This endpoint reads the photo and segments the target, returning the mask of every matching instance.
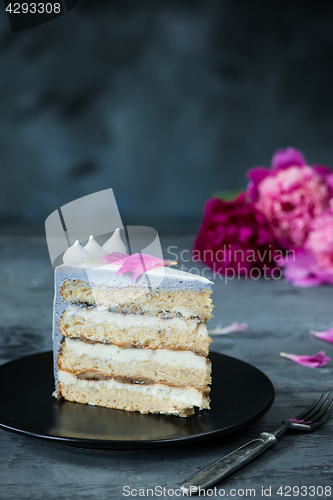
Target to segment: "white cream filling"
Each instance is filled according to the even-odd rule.
[[[152,384],[146,385],[122,383],[113,379],[89,380],[81,379],[67,372],[60,370],[58,373],[58,379],[60,383],[68,385],[73,385],[81,389],[85,389],[90,387],[108,390],[113,389],[137,393],[144,395],[149,395],[160,401],[169,400],[180,403],[189,407],[196,406],[200,407],[204,400],[204,398],[201,392],[194,388],[176,388],[160,384]]]
[[[124,315],[120,313],[111,313],[106,307],[98,306],[92,308],[80,307],[80,308],[70,304],[65,313],[66,316],[70,318],[74,316],[77,318],[81,318],[87,321],[92,321],[97,324],[102,323],[106,323],[111,326],[116,326],[120,328],[128,329],[134,327],[139,329],[143,327],[147,328],[151,328],[155,330],[166,330],[169,328],[194,332],[198,327],[198,321],[195,319],[189,320],[185,320],[177,317],[164,319],[159,317],[146,315],[133,314]],[[200,335],[203,336],[208,337],[208,330],[205,324],[200,324],[199,329]]]
[[[202,356],[198,355],[191,351],[182,351],[163,349],[133,348],[121,348],[114,345],[97,343],[93,344],[84,342],[79,340],[65,339],[66,345],[72,351],[74,355],[81,356],[88,356],[94,359],[101,359],[118,363],[138,363],[146,361],[168,366],[175,367],[183,366],[184,368],[191,369],[198,371],[205,371],[207,368],[206,358]]]

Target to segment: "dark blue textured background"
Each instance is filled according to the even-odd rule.
[[[269,163],[275,149],[292,145],[303,150],[309,162],[333,164],[333,57],[333,3],[294,0],[274,2],[235,0],[107,0],[82,0],[71,12],[47,24],[13,35],[5,11],[0,11],[0,229],[4,231],[42,232],[45,218],[58,207],[74,199],[105,188],[113,188],[125,224],[151,225],[161,232],[195,232],[200,224],[204,203],[214,191],[245,188],[245,173],[251,166]]]

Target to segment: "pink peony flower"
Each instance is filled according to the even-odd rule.
[[[284,268],[284,276],[285,280],[290,282],[295,286],[306,288],[325,284],[329,284],[333,285],[333,274],[320,267],[314,254],[309,250],[299,250],[295,252],[294,258],[288,255],[277,264]]]
[[[235,199],[229,202],[218,198],[211,198],[206,204],[204,218],[197,237],[194,243],[192,261],[200,260],[208,265],[216,272],[220,272],[225,275],[233,274],[246,275],[254,268],[270,273],[276,266],[274,258],[282,255],[282,251],[277,247],[274,236],[264,215],[247,200],[244,192]]]
[[[333,174],[329,168],[324,166],[308,166],[302,154],[297,149],[290,148],[277,151],[272,160],[272,169],[261,167],[251,169],[248,174],[249,183],[248,192],[257,209],[263,213],[269,222],[280,245],[287,249],[302,248],[307,237],[313,219],[322,213],[327,209],[330,197],[333,196]]]
[[[307,239],[302,250],[298,250],[295,255],[295,258],[291,260],[289,256],[281,260],[280,264],[284,269],[285,279],[297,286],[306,287],[317,286],[323,284],[329,284],[333,285],[333,198],[329,203],[329,208],[324,212],[312,221]]]
[[[324,271],[331,274],[333,280],[333,199],[331,199],[329,209],[327,210],[313,221],[311,226],[311,230],[305,245],[306,248],[312,252],[315,257],[319,267]]]

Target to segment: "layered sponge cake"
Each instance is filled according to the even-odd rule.
[[[116,263],[108,264],[97,262],[96,255],[90,255],[77,242],[72,249],[72,254],[80,255],[81,264],[74,259],[56,268],[56,289],[54,315],[54,339],[56,396],[72,401],[144,413],[159,413],[187,416],[193,413],[195,408],[208,409],[211,378],[211,364],[208,358],[210,341],[206,323],[212,314],[211,282],[205,278],[162,266],[143,272],[133,281],[133,271],[121,272],[121,265]],[[135,257],[130,255],[127,260]]]

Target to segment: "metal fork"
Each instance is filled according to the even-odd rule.
[[[262,432],[253,440],[213,463],[191,476],[180,485],[185,494],[189,494],[193,495],[198,493],[200,488],[205,489],[215,484],[246,464],[269,448],[275,445],[277,441],[286,431],[291,430],[306,432],[314,431],[324,424],[331,415],[333,411],[333,399],[330,395],[330,391],[321,394],[315,402],[307,409],[302,412],[295,418],[283,421],[281,425],[271,432]]]

